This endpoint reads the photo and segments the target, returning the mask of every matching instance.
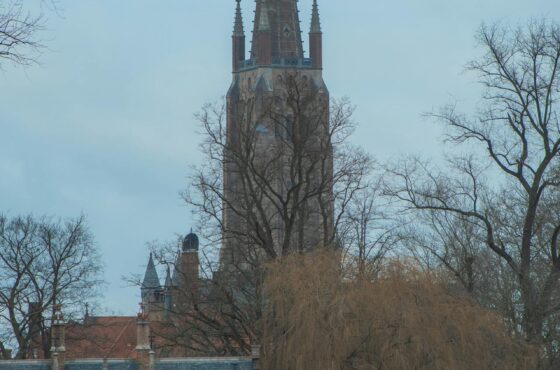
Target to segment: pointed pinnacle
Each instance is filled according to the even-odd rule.
[[[149,260],[142,285],[142,288],[146,289],[150,289],[157,288],[160,286],[159,280],[153,259],[152,253],[150,253],[150,257]]]
[[[243,20],[242,16],[241,5],[240,4],[241,0],[236,0],[237,4],[236,11],[234,27],[233,36],[237,36],[241,37],[245,36],[244,31]]]
[[[165,287],[171,287],[172,285],[171,273],[170,268],[171,267],[167,266],[166,274]]]
[[[318,7],[317,0],[313,0],[312,16],[311,21],[311,26],[310,33],[321,33],[321,28],[320,17]]]

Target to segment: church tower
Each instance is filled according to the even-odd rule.
[[[241,251],[258,244],[271,257],[297,250],[303,251],[327,244],[332,240],[333,207],[332,194],[332,149],[329,125],[329,94],[322,77],[322,34],[317,0],[313,1],[309,39],[309,57],[305,56],[297,0],[257,0],[250,52],[246,55],[246,42],[240,0],[236,0],[237,4],[232,39],[233,80],[227,95],[227,143],[224,158],[223,240],[221,254],[222,267],[239,262]]]

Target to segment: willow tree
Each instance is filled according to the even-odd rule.
[[[538,360],[533,349],[511,336],[498,315],[479,306],[466,295],[457,295],[449,291],[434,273],[422,272],[412,265],[404,263],[385,263],[372,280],[365,280],[341,267],[338,254],[322,253],[287,258],[270,264],[265,282],[267,304],[264,311],[263,368],[268,369],[396,369],[534,369]]]

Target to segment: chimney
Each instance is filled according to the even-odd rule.
[[[42,348],[41,328],[42,316],[42,305],[37,302],[29,302],[28,305],[29,329],[28,327],[30,342],[30,350],[29,354],[33,359],[34,353],[38,352],[39,348]]]
[[[149,370],[155,370],[155,352],[152,348],[149,353]]]
[[[150,350],[150,346],[149,339],[150,333],[149,322],[147,318],[147,314],[144,311],[144,306],[145,305],[141,304],[141,311],[142,312],[138,313],[136,322],[137,328],[137,340],[136,351],[143,352]]]
[[[261,370],[260,363],[260,350],[261,346],[259,345],[252,345],[251,348],[252,370]]]
[[[52,370],[64,370],[64,368],[60,366],[59,357],[58,352],[57,354],[56,352],[52,354]]]
[[[143,303],[140,303],[141,309],[137,316],[136,322],[137,328],[137,344],[135,348],[140,367],[140,369],[144,370],[148,369],[149,353],[151,349],[150,342],[150,330],[148,318],[145,312]]]
[[[52,320],[51,329],[51,346],[50,351],[54,358],[55,354],[58,364],[62,370],[64,368],[65,354],[66,350],[65,343],[66,325],[62,311],[62,305],[58,304],[54,304],[54,315]]]

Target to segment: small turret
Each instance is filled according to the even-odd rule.
[[[166,272],[166,275],[165,286],[164,286],[166,289],[170,288],[174,287],[173,286],[170,269],[168,265]]]
[[[184,288],[188,288],[191,293],[195,292],[198,281],[199,269],[199,258],[198,254],[199,250],[199,237],[191,231],[191,232],[183,239],[180,272],[184,281],[188,285]]]
[[[197,235],[191,232],[183,238],[172,275],[169,284],[173,293],[171,309],[180,309],[191,304],[193,298],[197,296],[198,292],[199,274],[199,240]]]
[[[172,303],[173,297],[173,284],[171,276],[171,272],[169,267],[167,267],[166,277],[164,289],[164,313],[167,315],[172,309],[173,301]]]

